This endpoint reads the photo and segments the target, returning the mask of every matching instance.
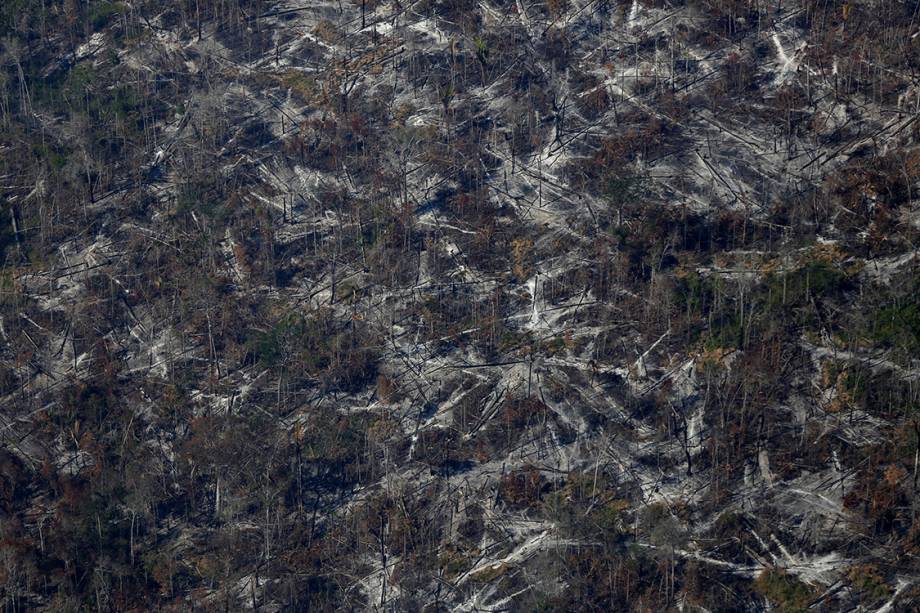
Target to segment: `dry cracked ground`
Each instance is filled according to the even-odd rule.
[[[40,2],[13,0],[2,12],[0,363],[0,593],[6,610],[299,610],[908,611],[920,605],[920,502],[917,497],[920,426],[919,148],[920,18],[916,3],[892,0],[808,1],[407,0]]]

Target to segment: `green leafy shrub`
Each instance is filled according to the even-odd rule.
[[[861,593],[864,599],[871,601],[877,601],[890,596],[891,590],[874,565],[867,564],[855,566],[849,569],[847,573],[847,577],[850,581],[854,589]]]
[[[97,31],[103,28],[110,21],[112,17],[120,12],[124,8],[121,2],[112,2],[108,0],[104,0],[100,2],[95,2],[90,5],[88,17],[93,29]]]
[[[870,338],[884,347],[902,349],[907,355],[916,355],[920,350],[920,305],[916,302],[908,302],[903,304],[895,304],[886,306],[879,309],[873,314],[869,330]]]
[[[770,568],[761,572],[754,581],[754,589],[785,613],[804,613],[815,598],[814,590],[782,569]]]

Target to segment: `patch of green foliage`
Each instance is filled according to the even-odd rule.
[[[626,538],[626,522],[625,513],[629,507],[628,501],[615,497],[610,490],[610,486],[602,476],[596,479],[592,473],[571,473],[563,488],[552,492],[545,496],[543,504],[544,511],[560,528],[564,533],[576,538],[591,538],[601,540],[608,546],[620,545]]]
[[[770,275],[766,279],[768,298],[767,304],[771,308],[777,308],[785,304],[800,305],[806,304],[813,298],[829,297],[838,294],[848,287],[849,280],[847,275],[842,271],[823,261],[811,261],[803,266],[787,273]]]
[[[333,330],[323,321],[296,313],[285,316],[270,329],[256,334],[246,343],[248,356],[265,368],[275,368],[285,365],[290,368],[321,379],[323,383],[344,391],[355,391],[376,377],[377,355],[363,343],[360,334],[351,326]]]
[[[221,204],[221,200],[216,190],[206,182],[184,185],[179,191],[176,198],[176,214],[182,214],[194,212],[201,213],[211,220],[217,222],[223,221],[228,213],[227,208]]]
[[[292,93],[307,101],[312,100],[317,94],[319,89],[314,78],[298,70],[290,69],[281,74],[280,79],[282,86],[291,90]]]
[[[259,332],[248,343],[249,349],[259,363],[267,367],[274,367],[296,352],[306,359],[307,369],[315,371],[324,368],[328,363],[329,343],[331,339],[309,324],[307,319],[299,315],[291,315],[284,318],[266,332]]]
[[[47,76],[40,76],[38,72],[42,66],[35,66],[29,78],[32,88],[32,99],[34,103],[54,109],[56,113],[66,112],[70,115],[85,114],[93,128],[100,128],[116,119],[123,121],[123,128],[137,131],[139,127],[142,100],[133,87],[127,84],[118,84],[113,87],[107,87],[100,85],[118,78],[112,74],[111,66],[105,64],[97,65],[90,61],[83,61],[76,64],[68,70],[58,70]]]
[[[476,37],[474,40],[477,58],[482,65],[487,65],[489,61],[489,54],[490,50],[486,41],[480,37]]]
[[[619,206],[636,200],[643,196],[646,192],[647,186],[647,181],[644,176],[636,175],[627,175],[623,176],[615,175],[611,175],[605,179],[603,187],[603,194],[608,201],[614,206]]]
[[[744,520],[742,516],[733,511],[727,511],[720,514],[712,528],[712,533],[718,535],[732,534],[736,533],[744,528]]]
[[[452,581],[465,571],[470,568],[475,561],[468,552],[451,547],[447,547],[444,552],[439,555],[437,565],[443,572],[443,578],[448,581]]]
[[[815,598],[815,593],[813,589],[793,576],[781,569],[771,568],[760,573],[754,581],[754,589],[765,597],[782,611],[786,613],[804,613]]]
[[[81,431],[99,431],[102,425],[108,423],[119,416],[122,412],[122,407],[115,403],[105,387],[107,381],[102,380],[89,384],[80,384],[72,386],[65,391],[61,404],[48,414],[60,429],[66,429],[75,428],[75,436],[79,437]]]
[[[903,350],[907,355],[917,355],[920,351],[920,304],[915,301],[898,304],[892,304],[880,308],[873,313],[868,331],[871,339],[884,347]]]
[[[108,0],[104,0],[100,2],[93,2],[90,6],[88,16],[89,21],[94,31],[98,31],[108,24],[112,17],[120,12],[124,6],[121,2],[112,2]]]
[[[741,347],[745,341],[784,334],[793,330],[814,329],[821,323],[815,305],[817,301],[841,297],[850,287],[850,279],[846,273],[822,261],[813,261],[789,272],[768,274],[740,292],[737,286],[722,278],[701,275],[696,272],[690,272],[674,284],[673,301],[696,326],[691,341],[701,343],[706,350],[721,347]]]
[[[58,172],[64,169],[68,163],[69,157],[68,153],[43,143],[34,143],[32,146],[33,155],[38,159],[46,161],[49,167],[54,171]]]
[[[42,8],[39,3],[32,0],[4,0],[0,5],[0,37],[6,37],[11,35],[15,30],[17,25],[24,17],[28,17],[38,12]]]
[[[12,227],[11,219],[12,211],[9,207],[2,207],[0,210],[0,263],[5,261],[7,251],[15,246],[16,242]],[[0,278],[0,284],[2,284],[2,278]]]
[[[676,280],[674,287],[674,293],[676,302],[688,313],[702,313],[706,311],[707,299],[711,294],[710,281],[695,271],[693,271],[683,277]]]
[[[877,568],[872,565],[861,565],[852,567],[846,574],[855,590],[861,593],[864,599],[871,602],[878,601],[888,597],[891,593],[891,589],[887,584],[882,576],[877,572]]]

